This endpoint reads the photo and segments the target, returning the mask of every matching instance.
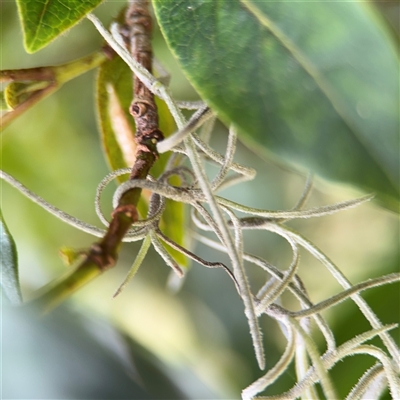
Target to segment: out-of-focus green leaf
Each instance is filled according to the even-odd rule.
[[[97,84],[97,103],[98,117],[102,143],[106,158],[112,170],[132,166],[135,160],[135,148],[134,135],[136,130],[134,120],[128,111],[133,95],[133,83],[131,70],[117,55],[114,58],[103,63],[99,69]],[[183,205],[167,200],[167,207],[163,217],[162,224],[163,232],[179,244],[183,246],[184,236],[184,214]],[[156,99],[159,117],[159,127],[166,137],[176,130],[176,126],[167,106],[163,101]],[[169,154],[162,154],[151,170],[152,175],[156,177],[162,173],[169,158]],[[147,215],[147,203],[142,201],[144,196],[148,201],[150,193],[144,191],[138,206],[141,215]],[[187,260],[183,255],[168,247],[170,252],[180,265],[187,266]],[[118,178],[120,182],[126,180],[126,176]]]
[[[13,304],[18,304],[22,302],[22,298],[18,276],[18,258],[15,243],[10,233],[2,216],[1,209],[0,212],[0,255],[1,277],[1,285],[5,293]]]
[[[101,3],[103,0],[69,0],[65,1],[57,0],[17,0],[19,14],[24,34],[24,41],[25,49],[30,53],[36,52],[47,45],[59,35],[76,24],[88,13]]]
[[[116,57],[103,63],[99,69],[97,84],[97,106],[99,126],[103,147],[107,161],[111,169],[114,170],[127,167],[132,159],[129,159],[129,154],[134,153],[135,148],[134,137],[135,127],[134,122],[128,111],[130,103],[132,100],[132,75],[129,69],[119,57]],[[118,136],[124,136],[125,140],[125,153],[124,155],[118,140]],[[120,181],[125,180],[120,177]]]
[[[377,199],[390,209],[399,211],[399,136],[398,58],[389,37],[379,24],[369,5],[357,2],[330,2],[318,0],[312,2],[235,0],[227,1],[179,0],[172,2],[155,0],[154,5],[157,17],[166,40],[189,79],[202,97],[215,109],[224,121],[236,124],[240,129],[240,137],[254,149],[263,154],[273,153],[295,164],[299,164],[329,179],[354,185],[378,194]]]

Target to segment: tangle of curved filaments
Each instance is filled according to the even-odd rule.
[[[328,350],[333,350],[336,348],[334,336],[331,330],[326,322],[318,312],[311,315],[311,316],[315,321],[323,334],[327,343]],[[255,264],[264,269],[274,277],[279,280],[284,280],[284,274],[279,270],[264,260],[246,253],[244,253],[244,260]],[[298,299],[304,307],[312,307],[313,305],[309,299],[306,292],[292,282],[289,282],[287,287]],[[199,235],[195,235],[197,240],[213,248],[225,252],[227,250],[219,243]]]
[[[231,176],[223,180],[218,188],[218,190],[246,181],[250,180],[254,178],[256,173],[254,169],[242,166],[242,165],[232,162],[227,169],[238,174],[238,175]],[[218,165],[224,165],[225,159],[222,155],[210,148],[209,148],[207,144],[201,141],[202,145],[201,150],[205,149],[204,155],[205,155],[207,160],[212,162]],[[186,150],[182,146],[178,146],[174,148],[174,154],[187,155]],[[196,134],[192,133],[193,138],[196,138]]]
[[[131,172],[131,168],[123,168],[112,172],[107,175],[103,179],[99,184],[96,191],[95,202],[95,209],[98,216],[101,221],[107,226],[109,225],[101,209],[100,202],[101,197],[102,193],[105,188],[111,181],[117,177]],[[165,208],[165,202],[160,202],[157,210],[156,210],[144,220],[138,220],[131,225],[134,227],[129,230],[127,236],[133,235],[137,233],[140,228],[150,227],[156,221],[160,219],[163,212]],[[113,202],[114,209],[117,207],[119,200],[122,196],[127,190],[122,190],[121,196],[120,194],[117,200]],[[155,183],[155,180],[149,175],[147,179],[142,181],[149,181]],[[136,186],[132,186],[131,188],[138,187]]]
[[[290,235],[297,243],[308,251],[328,269],[336,280],[341,284],[344,289],[351,289],[352,285],[336,265],[322,252],[314,245],[312,244],[306,239],[295,231],[277,224],[271,224],[268,225],[268,230],[272,231],[279,234],[283,232]],[[379,319],[366,302],[358,293],[354,293],[351,297],[373,328],[378,329],[382,327],[382,325]],[[400,368],[400,352],[392,337],[384,331],[381,335],[381,338],[389,352]]]
[[[237,282],[231,271],[224,265],[220,263],[209,263],[180,246],[165,236],[158,228],[154,228],[157,235],[159,236],[171,246],[192,259],[207,267],[214,268],[223,268],[231,277],[239,291]],[[185,167],[179,167],[165,172],[159,177],[159,182],[165,182],[172,176],[178,176],[188,184],[190,184],[185,175],[187,175],[193,178],[192,172]],[[155,204],[151,199],[150,204],[150,209],[148,217],[146,220],[142,221],[142,223],[146,223],[146,226],[157,225],[160,218],[160,206]],[[99,185],[96,198],[98,203],[103,189],[113,178],[130,171],[126,169],[122,169],[108,174]],[[173,266],[174,270],[178,270],[181,276],[180,270],[177,269],[177,264],[173,262],[163,250],[160,243],[151,235],[148,235],[152,238],[152,242],[156,249],[166,261],[168,265]],[[118,294],[135,273],[138,267],[138,263],[136,260],[131,271],[123,284],[117,293]],[[120,188],[121,194],[117,196],[122,196],[132,185],[127,185],[127,187]],[[118,203],[118,198],[114,200],[114,204]],[[163,198],[157,194],[157,199]],[[153,192],[152,198],[156,195]],[[154,214],[153,218],[149,217]],[[135,184],[133,187],[137,187]],[[99,206],[97,203],[97,209]],[[153,208],[153,214],[151,211]],[[141,260],[142,258],[137,257]]]
[[[239,285],[241,297],[245,308],[245,314],[247,318],[257,361],[260,368],[263,369],[265,365],[264,352],[258,320],[255,313],[252,297],[246,274],[244,270],[243,261],[239,256],[226,221],[223,216],[222,211],[216,199],[208,180],[198,152],[191,136],[188,136],[184,142],[186,147],[187,153],[198,181],[200,187],[211,210],[212,215],[220,230],[223,237],[223,244],[227,247],[229,256],[231,260],[235,276]]]
[[[322,365],[326,370],[330,370],[333,366],[344,358],[353,355],[352,351],[358,346],[374,337],[397,327],[397,324],[384,326],[379,329],[375,329],[365,332],[346,342],[333,351],[326,352],[321,358]],[[310,367],[305,377],[289,390],[279,395],[273,396],[263,396],[257,397],[257,399],[280,400],[298,398],[310,386],[318,382],[318,376],[314,367]]]
[[[244,260],[259,266],[276,279],[282,281],[284,278],[284,274],[277,268],[260,258],[244,252],[243,257]],[[325,320],[319,313],[317,313],[312,315],[312,317],[321,331],[327,343],[328,350],[334,350],[336,347],[335,340],[332,332]],[[300,302],[305,307],[309,307],[314,306],[303,289],[292,282],[288,282],[287,288]],[[227,251],[225,247],[220,243],[205,237],[196,233],[191,234],[200,242],[216,250],[226,253]]]
[[[320,252],[309,242],[299,235],[295,235],[297,241],[314,255],[318,259],[323,262],[324,265],[328,266],[335,277],[346,289],[350,289],[351,285],[344,276],[330,260]],[[281,225],[273,224],[267,219],[247,218],[249,219],[242,219],[244,229],[258,229],[262,227],[280,234],[286,231],[290,231],[289,228],[283,228]],[[366,303],[356,294],[354,294],[357,303],[366,317],[371,323],[373,327],[378,328],[381,326],[379,320]],[[360,202],[368,200],[372,197],[368,196],[361,199],[336,204],[334,207],[328,207],[329,212],[343,207],[344,208],[351,207]],[[389,335],[383,334],[383,339],[392,356],[397,357],[398,353],[397,347]],[[242,206],[241,211],[245,210]],[[275,231],[278,229],[279,232]]]
[[[269,231],[274,232],[284,237],[288,235],[300,245],[307,250],[328,269],[336,280],[341,284],[344,289],[351,289],[352,285],[334,263],[324,254],[306,239],[291,229],[282,225],[274,223],[264,220],[263,224],[258,224],[258,226],[263,226],[263,228]],[[379,329],[382,325],[375,313],[370,308],[363,298],[357,293],[351,295],[351,297],[358,306],[373,328]],[[399,351],[392,338],[386,332],[382,332],[382,339],[392,357],[396,360],[400,360]],[[246,230],[247,226],[242,227]],[[249,226],[250,229],[253,229]]]
[[[200,161],[199,157],[196,152],[191,138],[189,136],[185,141],[186,150],[197,176],[198,176],[200,185],[205,193],[207,200],[210,205],[214,217],[224,238],[224,242],[228,247],[232,262],[237,275],[239,275],[239,284],[246,290],[241,290],[246,311],[250,326],[251,333],[255,347],[257,359],[261,368],[264,364],[262,353],[262,349],[257,319],[254,314],[253,304],[251,298],[246,276],[241,262],[236,253],[235,248],[231,240],[229,229],[223,218],[217,202],[213,194]],[[112,37],[107,37],[108,33],[100,23],[92,16],[91,21],[96,24],[99,30],[108,41],[112,41]],[[177,121],[179,129],[184,126],[182,115],[179,110],[170,110]],[[169,106],[176,107],[175,103],[171,102],[164,98]]]
[[[176,152],[185,154],[191,162],[200,190],[188,188],[176,188],[162,181],[152,182],[145,180],[130,181],[120,186],[114,196],[114,204],[125,191],[137,187],[147,188],[157,195],[190,204],[204,218],[205,223],[201,222],[207,229],[215,232],[225,252],[229,255],[244,304],[258,363],[263,369],[264,361],[261,335],[255,310],[254,298],[249,287],[243,265],[243,260],[250,257],[241,250],[242,243],[241,239],[242,229],[265,229],[290,239],[307,250],[325,266],[346,290],[351,290],[352,286],[332,262],[312,244],[290,229],[271,222],[299,218],[306,218],[326,215],[356,206],[364,201],[370,200],[371,196],[327,206],[301,211],[309,193],[307,186],[303,196],[292,211],[265,211],[243,206],[214,195],[215,190],[244,179],[254,177],[254,170],[247,169],[231,161],[234,150],[229,148],[225,157],[212,150],[207,144],[210,131],[203,135],[204,142],[193,131],[203,123],[203,129],[211,125],[214,119],[205,106],[196,112],[187,125],[178,105],[172,98],[168,89],[132,58],[125,48],[123,41],[116,25],[112,26],[112,36],[94,16],[90,14],[89,18],[114,50],[121,56],[134,72],[151,91],[165,100],[178,126],[178,134],[170,144],[161,142],[157,145],[165,152],[173,147]],[[378,319],[357,292],[350,295],[375,329],[375,333],[380,335],[394,360],[400,359],[397,347]],[[289,319],[309,348],[309,353],[313,359],[314,366],[310,371],[317,368],[325,391],[329,396],[334,393],[323,366],[315,355],[306,334],[300,324],[284,310],[280,309],[281,315]],[[154,227],[158,221],[156,217],[151,223],[146,223],[142,232],[142,237],[149,235],[153,245],[168,264],[179,273],[173,260],[160,242]],[[340,359],[340,354],[335,352],[332,332],[320,316],[317,307],[312,314],[327,340],[328,352],[321,360],[334,354]],[[202,155],[222,166],[218,176],[218,184],[209,184],[201,159]],[[313,305],[299,283],[294,273],[293,280],[282,286],[294,291],[309,308]],[[235,217],[232,210],[252,214],[253,217],[239,219]],[[271,304],[263,311],[271,315],[279,309],[276,305]],[[225,172],[229,169],[240,174],[241,177],[227,178]],[[207,202],[211,209],[211,215],[200,203]],[[231,215],[231,221],[225,221],[223,211]],[[296,389],[297,393],[302,393],[301,386],[304,378]],[[276,274],[282,282],[285,276],[281,273]],[[234,229],[235,239],[231,235],[230,228]],[[173,156],[175,160],[180,160],[182,156]],[[262,262],[263,267],[267,269],[267,263]],[[206,115],[210,118],[207,123],[206,118],[202,119]],[[183,145],[178,142],[184,138]],[[345,356],[343,350],[341,356]]]

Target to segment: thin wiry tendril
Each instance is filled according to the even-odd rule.
[[[380,398],[380,395],[383,389],[386,388],[386,384],[387,380],[384,374],[384,370],[382,365],[378,361],[374,366],[367,370],[359,380],[350,392],[346,398],[346,400],[356,400],[360,399],[363,395],[371,386],[375,386],[373,395],[368,397],[376,399]]]
[[[293,210],[300,210],[303,208],[310,196],[313,182],[313,174],[309,173],[302,193],[298,201],[294,207],[293,206]]]
[[[292,247],[293,253],[293,259],[288,269],[288,271],[283,274],[283,278],[281,281],[277,281],[259,301],[256,307],[256,311],[257,315],[261,315],[283,292],[287,287],[292,280],[297,271],[300,259],[298,246],[292,240],[288,241]]]
[[[200,130],[200,134],[199,135],[204,142],[207,143],[209,142],[211,135],[215,125],[216,120],[216,116],[213,116],[204,123]]]
[[[156,233],[152,230],[149,233],[153,246],[159,254],[163,259],[166,264],[171,267],[176,274],[180,277],[183,277],[184,273],[180,266],[179,265],[168,252],[164,247],[158,238]]]
[[[210,262],[203,259],[192,252],[184,248],[175,242],[165,235],[159,230],[157,230],[157,235],[165,242],[170,246],[176,250],[180,252],[189,258],[206,267],[207,268],[221,268],[225,270],[230,277],[234,283],[238,292],[240,293],[238,284],[236,280],[234,275],[230,269],[222,263],[218,262]]]
[[[197,110],[205,106],[206,105],[203,101],[199,100],[201,101],[176,101],[177,106],[182,109],[191,110]]]
[[[22,194],[32,201],[57,218],[71,226],[76,228],[79,230],[97,237],[103,237],[106,232],[106,230],[96,227],[68,214],[49,203],[39,196],[28,189],[21,183],[17,180],[5,172],[0,169],[0,178],[8,183],[15,188]],[[126,242],[131,242],[141,240],[146,236],[146,231],[141,229],[131,231],[122,239]]]
[[[388,283],[392,283],[400,280],[400,273],[393,273],[388,275],[387,275],[376,278],[354,285],[350,288],[336,295],[309,308],[300,311],[294,312],[289,312],[289,316],[290,315],[296,318],[302,318],[307,317],[316,313],[336,305],[351,297],[354,294],[370,288],[381,286]]]
[[[295,337],[294,328],[289,324],[287,320],[283,320],[287,329],[288,333],[287,338],[287,345],[285,351],[278,362],[265,375],[254,382],[249,386],[243,390],[242,395],[242,400],[251,400],[252,398],[278,379],[285,371],[292,360],[294,356],[295,350]]]
[[[105,188],[111,181],[117,177],[131,172],[131,168],[125,168],[123,169],[115,170],[107,175],[103,179],[99,184],[97,188],[95,200],[95,209],[98,216],[101,221],[107,226],[109,224],[101,210],[100,201],[102,193]],[[166,205],[162,202],[156,211],[146,219],[137,221],[133,224],[133,228],[127,234],[135,234],[138,230],[138,228],[151,226],[154,222],[160,219]],[[121,196],[113,203],[114,209],[118,204],[119,200]],[[148,180],[154,183],[156,181],[148,175]],[[124,194],[126,190],[121,193]]]
[[[163,153],[169,151],[179,144],[189,134],[194,131],[200,126],[207,120],[213,116],[213,113],[207,105],[205,105],[197,110],[192,117],[185,126],[175,133],[162,141],[157,145],[157,149],[159,153]]]
[[[15,188],[29,199],[62,221],[82,231],[98,237],[103,237],[106,231],[80,220],[61,210],[49,203],[39,196],[32,192],[28,189],[21,183],[17,180],[5,172],[0,169],[0,178],[8,183]]]
[[[134,276],[137,272],[145,257],[148,251],[151,244],[151,239],[149,235],[147,235],[144,239],[142,243],[142,245],[132,266],[129,271],[126,277],[113,296],[114,298],[119,295],[126,286]]]
[[[211,183],[211,187],[214,192],[219,189],[224,181],[227,175],[232,164],[234,155],[236,148],[236,134],[232,127],[229,132],[228,143],[227,141],[227,146],[224,164],[223,162],[222,167],[217,175]]]
[[[193,132],[192,137],[194,142],[199,149],[211,160],[221,165],[223,165],[225,161],[224,157],[213,149],[197,135]],[[252,179],[255,177],[256,171],[252,168],[245,167],[237,163],[233,162],[232,163],[229,169],[240,174],[244,176],[248,177],[248,179]]]
[[[306,218],[326,216],[337,212],[346,210],[357,206],[367,201],[369,201],[375,196],[371,195],[367,195],[367,196],[330,205],[313,208],[306,210],[284,211],[269,211],[245,206],[219,197],[218,199],[220,203],[239,211],[263,218],[251,217],[247,219],[242,219],[242,225],[247,226],[249,230],[253,227],[256,229],[261,228],[264,222],[268,223],[270,219],[283,219],[288,220],[300,218],[301,219]]]

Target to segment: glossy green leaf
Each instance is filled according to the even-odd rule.
[[[134,138],[135,130],[134,120],[128,111],[133,95],[132,73],[129,67],[116,55],[114,58],[103,63],[99,69],[97,84],[97,106],[100,131],[104,152],[109,165],[112,170],[132,166],[134,162],[135,146]],[[179,244],[183,246],[184,238],[184,212],[183,205],[178,203],[167,200],[167,206],[162,219],[162,228],[164,233]],[[167,136],[177,130],[174,121],[165,103],[156,98],[158,108],[160,129]],[[162,154],[151,170],[151,174],[156,177],[162,173],[169,158],[169,154]],[[180,253],[166,245],[166,248],[182,267],[187,265],[187,259]],[[144,191],[138,206],[139,212],[143,215],[147,215],[147,202],[143,201],[143,197],[149,199],[150,193]],[[118,178],[121,183],[127,176]]]
[[[310,169],[328,179],[354,185],[370,192],[376,192],[378,200],[390,209],[399,211],[399,129],[398,60],[393,45],[373,13],[370,4],[350,1],[340,2],[317,0],[311,2],[234,0],[180,0],[172,1],[154,0],[156,15],[166,40],[194,87],[226,123],[235,123],[239,127],[242,140],[261,154],[274,154],[294,164]]]
[[[18,258],[15,243],[8,229],[0,211],[0,255],[1,277],[1,285],[4,292],[13,304],[18,304],[22,302],[22,298],[18,276]]]
[[[76,24],[88,13],[101,3],[103,0],[69,0],[65,1],[57,0],[17,0],[18,9],[23,29],[25,49],[31,53],[36,52],[47,45],[62,33]]]

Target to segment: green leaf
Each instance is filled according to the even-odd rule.
[[[66,1],[56,0],[17,0],[18,9],[21,22],[23,28],[25,49],[30,53],[36,52],[47,45],[62,33],[76,24],[88,13],[101,3],[103,0],[70,0]]]
[[[105,62],[100,66],[97,81],[97,105],[98,119],[102,143],[107,161],[111,169],[114,170],[127,167],[132,161],[131,154],[133,154],[135,149],[134,137],[135,129],[134,121],[128,112],[130,104],[132,100],[132,74],[130,70],[119,57],[115,57]],[[125,154],[121,147],[122,143],[125,143]]]
[[[133,95],[133,83],[131,69],[116,55],[114,58],[103,63],[99,69],[97,84],[97,107],[100,132],[105,156],[111,169],[114,170],[133,165],[134,161],[135,148],[134,135],[136,130],[133,118],[128,111]],[[184,209],[182,204],[167,200],[167,206],[162,219],[162,228],[164,233],[180,245],[184,246]],[[167,136],[176,130],[176,126],[165,102],[156,99],[157,104],[161,131]],[[163,172],[170,154],[162,154],[151,170],[151,174],[156,177]],[[142,216],[147,214],[147,203],[151,193],[143,191],[138,207],[139,211]],[[181,266],[187,266],[187,260],[185,256],[166,245],[171,254]],[[126,176],[117,179],[121,182],[127,179]]]
[[[225,122],[238,125],[241,139],[255,150],[265,155],[274,154],[292,163],[312,170],[325,178],[358,186],[364,190],[376,192],[378,200],[392,210],[399,210],[399,137],[398,59],[389,37],[383,30],[368,4],[357,2],[334,2],[318,0],[312,2],[215,0],[179,0],[172,2],[154,0],[156,16],[169,46],[194,87]]]
[[[22,298],[18,276],[18,261],[15,243],[8,229],[0,211],[0,255],[1,277],[1,285],[4,292],[13,304],[19,304],[22,302]]]

